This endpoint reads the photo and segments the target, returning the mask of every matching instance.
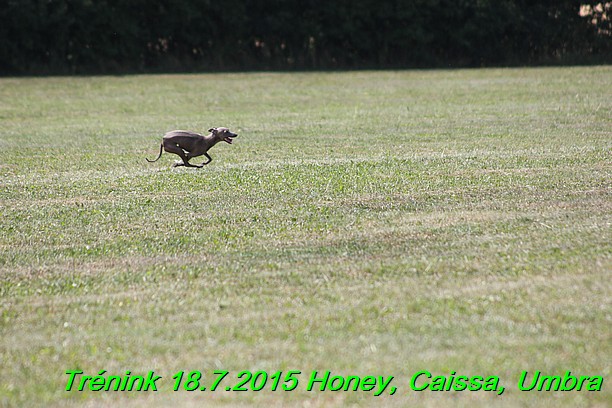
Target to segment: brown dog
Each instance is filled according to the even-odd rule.
[[[224,141],[232,145],[232,139],[239,135],[232,133],[228,128],[222,127],[209,129],[210,134],[205,136],[192,132],[180,130],[176,130],[166,133],[163,137],[158,157],[155,160],[145,159],[149,162],[156,162],[161,156],[164,150],[169,153],[177,154],[183,161],[182,163],[178,162],[173,165],[173,167],[183,166],[200,168],[210,163],[212,159],[207,151],[219,142]],[[190,158],[205,155],[208,160],[200,165],[189,164]]]

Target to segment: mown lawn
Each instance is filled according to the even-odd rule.
[[[611,402],[612,154],[612,67],[329,73],[284,73],[0,79],[0,406],[183,406],[238,405],[327,407],[332,406],[605,406]],[[214,370],[229,370],[228,387],[240,371],[301,371],[300,384],[295,391],[225,392],[173,391],[173,373],[201,370],[206,384]],[[162,134],[175,128],[203,131],[213,126],[226,126],[240,134],[233,145],[221,144],[210,150],[214,162],[202,169],[169,168],[177,156],[166,154],[154,165],[143,159],[156,157]],[[161,376],[159,392],[65,392],[68,369],[109,375],[154,373]],[[409,387],[411,375],[422,370],[444,375],[497,375],[506,392],[414,392]],[[344,375],[394,376],[395,395],[375,397],[365,392],[305,391],[312,370]],[[521,371],[604,376],[600,392],[521,392],[516,385]]]

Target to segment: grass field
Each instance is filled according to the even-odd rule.
[[[606,406],[612,402],[612,285],[612,67],[328,73],[286,73],[0,79],[0,406],[180,406],[241,405],[318,407],[339,406]],[[295,391],[203,392],[172,391],[173,373],[200,370],[207,382],[214,370],[229,370],[234,385],[238,371],[301,371],[300,384]],[[202,169],[169,168],[177,156],[166,154],[154,165],[143,159],[156,157],[162,134],[175,128],[203,131],[213,126],[227,126],[240,134],[233,145],[221,144],[210,150],[214,162]],[[79,369],[90,375],[156,372],[159,392],[66,392],[67,370]],[[411,376],[422,369],[438,374],[497,375],[506,392],[414,392],[409,385]],[[375,397],[365,392],[306,391],[307,378],[314,369],[340,375],[394,376],[395,395]],[[516,385],[523,369],[551,374],[601,375],[605,379],[601,392],[521,392]]]

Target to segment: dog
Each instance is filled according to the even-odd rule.
[[[207,153],[213,146],[222,141],[232,145],[233,139],[239,135],[232,132],[228,128],[222,127],[217,128],[212,128],[208,130],[209,134],[205,136],[194,132],[180,130],[176,130],[166,133],[163,137],[158,157],[154,160],[146,159],[149,163],[156,162],[160,158],[164,150],[169,153],[173,153],[178,155],[182,159],[182,163],[178,162],[174,163],[172,167],[176,167],[180,166],[201,168],[205,165],[209,164],[212,160],[211,156]],[[203,155],[209,160],[200,165],[196,165],[189,163],[189,159]]]

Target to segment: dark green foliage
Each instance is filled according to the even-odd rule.
[[[601,3],[609,19],[578,15],[581,4],[590,4],[594,9],[599,1],[455,0],[340,0],[332,2],[280,0],[52,0],[0,0],[0,74],[63,73],[103,73],[195,70],[373,68],[446,67],[558,63],[612,62],[612,36],[610,26],[611,3]]]

